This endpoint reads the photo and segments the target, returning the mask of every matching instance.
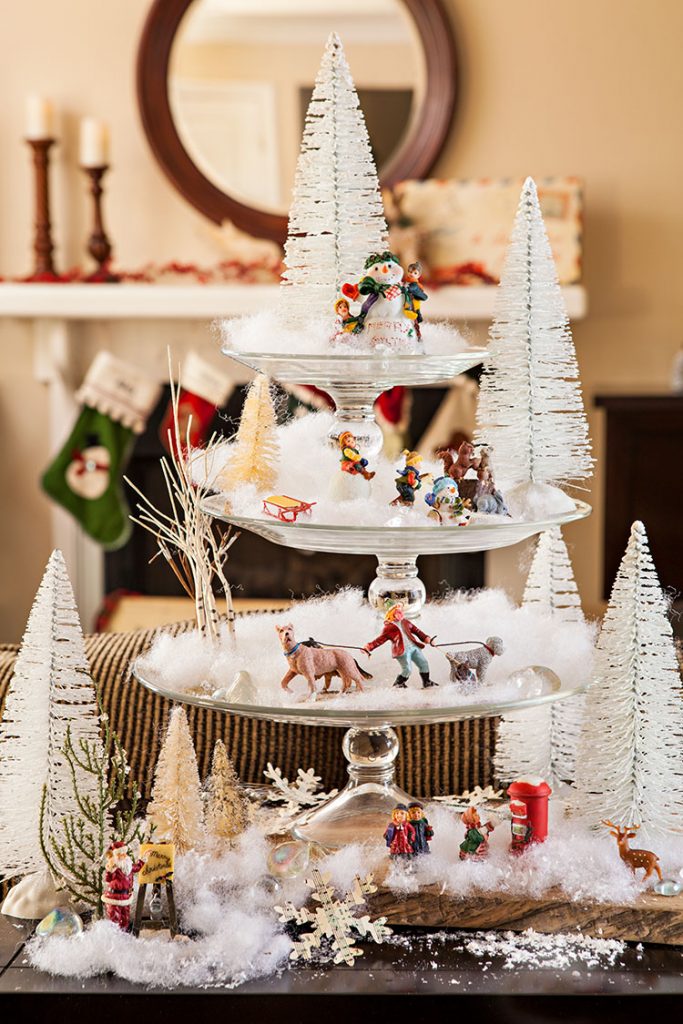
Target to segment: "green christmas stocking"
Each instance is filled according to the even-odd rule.
[[[136,435],[143,432],[147,418],[160,397],[160,386],[147,378],[136,368],[102,351],[93,362],[76,397],[83,405],[69,437],[59,453],[42,477],[42,485],[46,493],[78,520],[85,532],[107,549],[115,549],[126,543],[132,528],[129,518],[129,510],[124,496],[122,479]]]

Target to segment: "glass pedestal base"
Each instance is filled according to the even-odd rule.
[[[410,618],[418,617],[426,601],[426,588],[419,576],[415,557],[407,557],[402,560],[387,560],[378,556],[378,564],[375,578],[371,583],[368,590],[368,602],[382,617],[386,612],[388,602],[400,602],[403,606],[406,615]]]
[[[298,838],[319,844],[330,849],[336,849],[354,842],[381,841],[393,809],[397,803],[407,804],[413,799],[395,784],[394,777],[394,763],[399,752],[399,741],[396,732],[389,725],[375,728],[351,728],[345,734],[342,746],[348,765],[349,782],[344,790],[310,815],[305,815],[293,825],[292,832]]]

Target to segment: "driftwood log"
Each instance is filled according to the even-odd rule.
[[[594,937],[614,938],[626,941],[679,945],[683,944],[683,895],[668,897],[649,892],[643,894],[632,904],[591,903],[586,901],[569,902],[566,895],[559,890],[551,890],[541,898],[517,897],[502,893],[477,893],[461,899],[442,892],[439,885],[423,886],[418,893],[399,895],[380,885],[377,892],[368,897],[368,911],[372,917],[386,916],[388,925],[426,926],[431,928],[450,927],[469,929],[522,931],[529,928],[548,934],[577,930]]]

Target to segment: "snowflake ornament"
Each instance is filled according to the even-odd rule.
[[[274,907],[281,922],[291,922],[299,926],[310,925],[312,930],[303,932],[294,943],[290,958],[294,961],[301,959],[310,960],[315,950],[321,949],[323,938],[332,939],[333,963],[352,966],[357,958],[363,954],[363,950],[356,947],[354,934],[379,944],[393,933],[386,925],[386,916],[372,921],[368,915],[356,916],[356,908],[365,904],[367,896],[377,891],[372,874],[368,874],[362,879],[356,875],[351,891],[341,899],[335,898],[335,888],[330,884],[330,875],[322,875],[316,868],[306,883],[314,890],[311,897],[318,905],[311,910],[306,907],[296,908],[290,901],[282,907]]]

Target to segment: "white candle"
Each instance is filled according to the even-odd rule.
[[[109,132],[107,124],[95,118],[89,117],[81,119],[80,132],[80,166],[85,167],[97,167],[106,166],[109,161]]]
[[[40,140],[54,137],[55,118],[53,105],[51,101],[43,97],[35,95],[29,95],[26,100],[26,129],[25,134],[27,139]]]

